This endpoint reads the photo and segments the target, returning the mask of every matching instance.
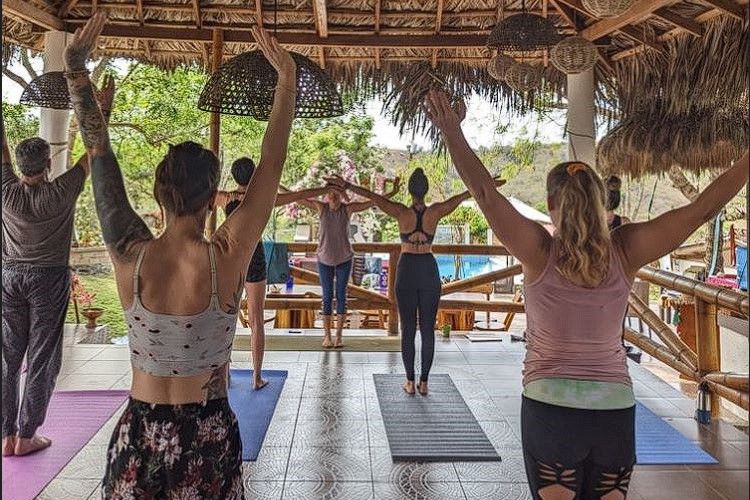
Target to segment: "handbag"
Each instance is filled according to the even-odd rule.
[[[270,241],[263,241],[264,252],[266,257],[266,271],[268,284],[286,284],[290,275],[290,270],[287,245],[283,243],[279,243]]]

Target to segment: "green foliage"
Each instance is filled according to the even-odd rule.
[[[468,224],[470,233],[470,242],[474,244],[485,244],[487,241],[487,231],[489,227],[486,219],[480,210],[472,206],[461,205],[449,215],[443,219],[442,223],[454,225],[456,233],[456,241],[464,242],[464,229]]]
[[[9,144],[12,153],[17,143],[24,139],[36,136],[38,135],[39,123],[38,119],[26,105],[15,105],[2,101],[2,112]]]
[[[124,318],[122,307],[120,302],[114,275],[110,274],[105,275],[89,276],[78,275],[87,293],[96,294],[92,306],[104,308],[105,312],[97,321],[100,324],[107,324],[110,336],[115,337],[123,336],[127,334],[127,324]],[[71,302],[67,312],[66,323],[76,323],[74,306]],[[86,319],[81,315],[80,321],[85,323]],[[79,311],[83,306],[79,305]]]

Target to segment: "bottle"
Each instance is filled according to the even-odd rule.
[[[382,291],[383,290],[387,289],[388,283],[388,271],[385,269],[381,269],[379,279],[379,287]]]
[[[290,273],[286,282],[286,290],[289,292],[293,289],[294,285],[294,281],[293,277]],[[290,260],[290,264],[291,266],[291,262]]]

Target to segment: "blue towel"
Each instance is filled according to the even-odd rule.
[[[636,402],[636,463],[640,465],[679,464],[716,464],[718,461],[680,433],[680,432],[639,402]]]
[[[229,389],[229,402],[238,419],[243,450],[242,455],[243,461],[253,461],[257,460],[264,438],[270,424],[277,403],[289,372],[281,370],[262,370],[263,378],[269,382],[265,387],[259,390],[252,390],[252,370],[233,370],[231,372],[231,381]]]

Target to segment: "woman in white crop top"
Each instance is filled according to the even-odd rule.
[[[128,321],[133,375],[130,402],[114,431],[108,453],[102,492],[105,498],[175,498],[190,495],[203,498],[242,499],[241,446],[237,422],[227,400],[227,375],[226,371],[247,264],[267,222],[274,203],[285,157],[295,108],[296,68],[293,59],[264,30],[253,28],[253,37],[278,74],[273,108],[262,146],[260,164],[239,207],[208,240],[204,235],[205,220],[214,206],[220,174],[219,160],[214,153],[191,141],[170,147],[156,169],[154,194],[165,215],[165,230],[156,239],[131,206],[85,64],[107,20],[98,12],[75,34],[65,53],[66,75],[80,129],[91,163],[96,210],[113,263],[120,297]]]

